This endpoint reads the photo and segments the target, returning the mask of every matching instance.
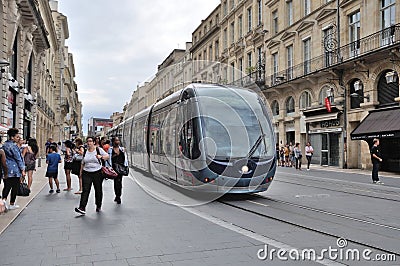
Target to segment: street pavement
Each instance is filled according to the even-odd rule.
[[[256,251],[264,246],[262,240],[230,229],[228,225],[214,223],[209,219],[205,219],[191,211],[163,202],[148,194],[131,178],[137,172],[131,171],[131,176],[123,179],[122,205],[117,205],[114,201],[113,183],[109,180],[104,181],[104,194],[102,210],[99,214],[95,212],[94,191],[92,190],[87,208],[87,213],[84,217],[74,212],[79,203],[80,195],[74,194],[78,187],[78,178],[72,174],[73,191],[49,194],[48,181],[45,177],[46,165],[42,160],[42,166],[35,172],[31,195],[27,197],[17,197],[17,203],[21,208],[0,215],[0,265],[167,265],[266,265],[265,261],[258,261]],[[312,170],[319,170],[354,173],[370,176],[370,171],[338,169],[312,166]],[[60,189],[65,188],[65,177],[62,164],[59,168]],[[275,261],[273,265],[299,265],[299,262],[284,262]],[[380,172],[381,176],[399,177],[399,175]],[[309,261],[303,265],[313,265]]]

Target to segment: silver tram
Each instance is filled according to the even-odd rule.
[[[225,193],[253,193],[267,190],[275,174],[276,166],[274,133],[271,123],[270,114],[267,110],[265,102],[256,92],[243,88],[233,87],[211,84],[196,83],[178,91],[161,100],[118,125],[109,131],[109,136],[117,135],[121,137],[122,144],[126,147],[131,166],[148,172],[151,176],[165,180],[185,189],[197,191]]]

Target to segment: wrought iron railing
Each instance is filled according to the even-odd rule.
[[[331,68],[343,63],[368,54],[400,44],[400,24],[397,24],[390,27],[367,36],[356,41],[340,47],[339,49],[328,51],[321,55],[284,70],[265,76],[263,81],[263,75],[260,75],[260,69],[259,69],[236,81],[232,82],[232,84],[244,86],[249,86],[251,82],[255,82],[261,84],[264,80],[264,84],[267,88],[276,86],[296,79],[301,78],[322,70]]]

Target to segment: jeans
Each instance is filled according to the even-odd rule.
[[[122,175],[118,175],[114,180],[114,190],[116,198],[120,198],[122,194]]]
[[[307,169],[309,169],[311,161],[312,155],[306,155],[307,163]]]
[[[85,210],[91,190],[92,185],[92,183],[95,191],[95,203],[97,208],[101,208],[102,204],[103,194],[102,184],[104,180],[100,169],[99,171],[91,172],[83,171],[82,174],[82,191],[79,208],[83,210]]]
[[[379,169],[379,163],[373,163],[372,176],[372,180],[375,181],[379,181],[378,173]]]
[[[11,194],[10,203],[15,203],[15,201],[17,196],[18,188],[19,190],[20,178],[18,177],[9,177],[5,179],[3,179],[4,183],[4,187],[2,193],[2,198],[4,199],[8,197],[10,191],[11,189]]]
[[[296,169],[301,169],[301,165],[302,161],[301,163],[301,158],[296,158],[298,157],[295,158],[296,162]]]

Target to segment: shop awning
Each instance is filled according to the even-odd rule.
[[[400,107],[381,110],[375,110],[371,111],[366,117],[353,131],[350,135],[352,140],[366,139],[377,138],[395,138],[400,137]]]
[[[307,123],[316,122],[331,120],[337,119],[339,114],[338,112],[334,113],[330,113],[319,115],[315,115],[307,117],[306,117],[304,121]]]

